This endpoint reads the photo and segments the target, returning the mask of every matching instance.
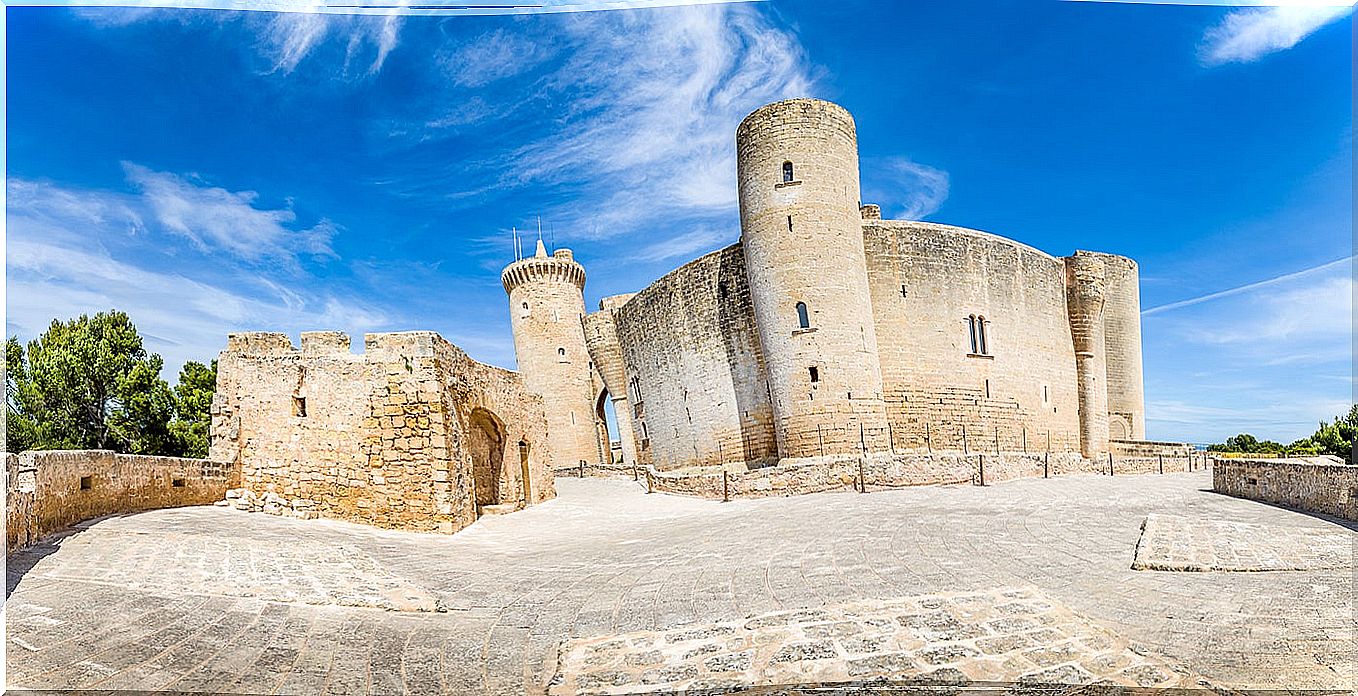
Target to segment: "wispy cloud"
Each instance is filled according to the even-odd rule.
[[[909,220],[921,220],[937,211],[948,197],[950,180],[948,172],[901,157],[892,157],[865,161],[862,174],[865,196],[863,201],[877,203],[890,213],[887,217]]]
[[[365,301],[315,289],[311,278],[289,271],[286,280],[274,280],[254,266],[241,266],[260,254],[287,254],[297,234],[281,226],[291,212],[260,210],[249,205],[255,197],[195,185],[185,178],[131,165],[128,178],[146,185],[139,193],[63,187],[46,182],[12,179],[7,183],[6,333],[31,340],[53,320],[114,308],[127,311],[147,339],[149,348],[165,356],[167,372],[174,372],[185,359],[208,360],[223,347],[226,334],[232,330],[338,328],[356,333],[385,327],[394,320],[390,313]],[[185,257],[173,249],[177,237],[209,255]],[[261,244],[269,251],[249,252],[241,244]],[[249,242],[229,239],[233,232]]]
[[[235,192],[195,182],[176,174],[156,171],[125,161],[123,167],[128,181],[141,191],[143,200],[160,224],[170,231],[187,238],[204,251],[218,250],[251,261],[272,258],[294,263],[298,253],[315,257],[336,256],[329,245],[337,226],[324,218],[312,227],[301,229],[290,228],[296,221],[296,214],[289,208],[272,209],[257,207],[258,194],[252,191]]]
[[[1255,7],[1238,9],[1230,13],[1218,24],[1207,30],[1199,46],[1199,59],[1205,65],[1213,66],[1233,62],[1251,62],[1269,54],[1290,48],[1323,26],[1353,12],[1352,2],[1348,6],[1322,5],[1311,3],[1291,3],[1272,7]]]
[[[1220,291],[1210,293],[1196,297],[1156,306],[1142,311],[1142,316],[1148,316],[1249,292],[1303,278],[1314,274],[1326,272],[1352,264],[1355,258],[1351,256],[1302,270],[1285,274]]]
[[[732,243],[739,237],[738,229],[699,228],[670,238],[654,242],[636,251],[636,258],[647,262],[662,261],[677,258],[689,259]]]

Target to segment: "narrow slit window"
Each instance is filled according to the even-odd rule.
[[[796,311],[798,316],[799,328],[803,329],[810,328],[808,308],[804,302],[798,302],[796,305]]]
[[[819,383],[819,376],[818,367],[814,366],[810,366],[809,371],[810,383]]]
[[[794,173],[793,164],[789,161],[784,161],[782,170],[784,183],[788,183],[794,181]]]
[[[988,355],[987,326],[987,322],[983,316],[977,316],[976,323],[979,346],[979,353],[983,355]]]

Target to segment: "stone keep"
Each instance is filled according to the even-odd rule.
[[[619,413],[627,414],[635,460],[664,471],[714,465],[754,467],[819,456],[950,451],[1055,452],[1097,457],[1115,447],[1126,450],[1145,438],[1137,265],[1125,257],[1083,250],[1063,259],[988,232],[934,223],[882,219],[879,206],[859,202],[859,167],[854,119],[842,107],[815,99],[793,99],[759,108],[741,123],[735,135],[742,239],[738,243],[691,261],[632,295],[614,297],[586,318],[587,346]],[[516,348],[525,336],[516,326]]]
[[[864,431],[880,441],[887,435],[878,347],[871,304],[860,211],[856,130],[852,116],[840,106],[818,100],[798,99],[768,105],[747,116],[736,131],[737,173],[742,234],[741,239],[755,320],[765,361],[780,458],[794,458],[855,452],[864,446]]]
[[[608,451],[602,447],[596,422],[593,364],[586,344],[583,324],[585,271],[568,249],[558,249],[550,257],[539,239],[535,255],[512,263],[502,271],[502,284],[509,298],[516,359],[527,388],[542,397],[558,467],[607,461]]]

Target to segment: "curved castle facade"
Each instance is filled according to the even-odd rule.
[[[931,223],[882,220],[877,205],[861,205],[854,118],[837,104],[807,98],[766,105],[743,120],[736,133],[741,240],[676,269],[636,294],[605,299],[597,311],[548,338],[520,317],[522,285],[509,282],[517,267],[556,257],[518,261],[505,270],[520,365],[529,388],[542,393],[553,438],[585,458],[590,431],[563,424],[563,413],[595,413],[605,394],[617,411],[623,460],[666,470],[742,462],[751,467],[823,457],[951,450],[1078,452],[1088,458],[1109,452],[1110,440],[1145,439],[1137,266],[1128,258],[1082,251],[1062,259],[990,233]],[[553,362],[560,349],[588,351],[588,364]],[[577,286],[570,286],[569,307],[583,306]]]

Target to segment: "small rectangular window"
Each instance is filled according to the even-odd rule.
[[[813,384],[819,382],[819,377],[818,368],[814,366],[809,367],[809,372],[810,380]]]
[[[298,417],[307,417],[307,411],[306,398],[302,396],[293,396],[293,416]]]
[[[181,478],[173,478],[172,481],[172,487],[185,487],[185,479]]]
[[[93,476],[81,476],[79,482],[80,490],[92,490],[93,484]]]

